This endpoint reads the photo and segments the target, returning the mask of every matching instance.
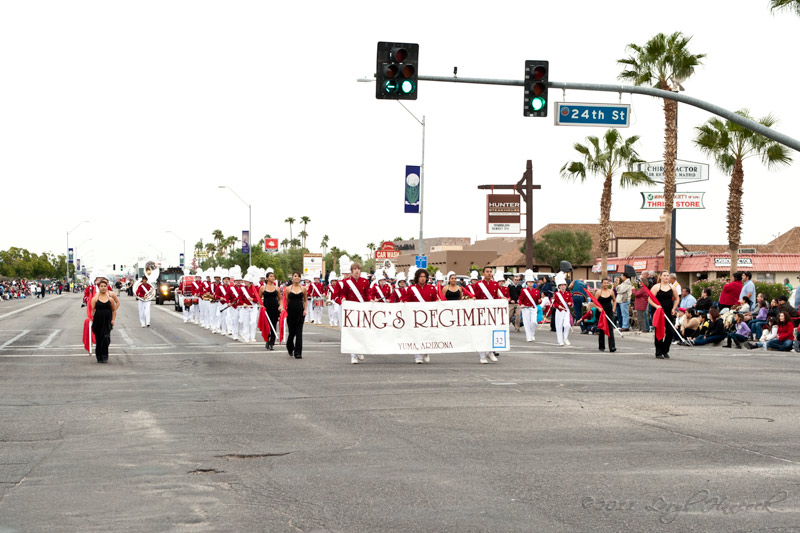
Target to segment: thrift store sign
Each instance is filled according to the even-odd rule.
[[[509,351],[508,304],[506,300],[464,300],[412,303],[344,302],[342,307],[341,328],[341,352],[365,354],[404,354]]]
[[[682,193],[676,192],[674,195],[674,209],[704,209],[703,199],[705,192],[688,192]],[[641,209],[664,209],[665,204],[663,192],[642,192],[642,204]]]

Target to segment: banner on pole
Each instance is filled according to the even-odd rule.
[[[180,268],[183,269],[185,265],[185,257],[184,253],[180,253],[179,256],[179,260]]]
[[[373,302],[365,303],[343,302],[341,324],[341,353],[377,354],[468,353],[509,350],[509,335],[508,304],[506,300],[459,300],[433,302],[392,304]]]
[[[73,248],[69,248],[68,251],[68,262],[69,264],[73,264],[74,260],[73,259],[74,252],[73,254]]]
[[[250,238],[249,231],[245,229],[242,233],[242,253],[245,254],[249,254],[250,252],[250,246],[249,242]]]
[[[406,166],[405,175],[405,198],[404,203],[405,209],[405,213],[419,213],[420,209],[420,197],[421,175],[421,170],[420,166]]]

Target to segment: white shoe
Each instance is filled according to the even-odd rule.
[[[535,341],[535,335],[532,335],[531,340],[531,341]]]
[[[426,363],[430,363],[430,356],[427,354],[426,353],[423,357],[423,361]]]
[[[564,343],[568,346],[572,345],[571,344],[568,340],[565,340]]]
[[[351,364],[358,364],[359,362],[359,361],[356,355],[351,355]]]
[[[526,342],[531,342],[534,340],[531,338],[527,339],[526,338]]]
[[[497,362],[498,360],[496,356],[492,353],[490,351],[487,355],[488,359],[493,362]]]
[[[364,359],[365,359],[363,354],[357,354],[357,357],[359,361],[364,361]]]
[[[481,358],[480,360],[480,364],[488,364],[488,360],[485,358]]]
[[[564,343],[562,342],[560,343],[558,343],[558,345],[563,347],[564,345]]]
[[[422,364],[423,362],[423,360],[421,359],[415,359],[415,364]]]

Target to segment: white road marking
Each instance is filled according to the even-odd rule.
[[[17,335],[4,343],[4,344],[0,345],[0,349],[4,348],[17,340],[27,334],[31,330],[22,330],[22,332]]]
[[[0,320],[7,317],[24,311],[42,304],[47,303],[61,297],[62,296],[53,296],[50,300],[46,299],[41,301],[34,304],[28,305],[20,309],[1,315],[0,316]]]
[[[127,333],[124,329],[120,329],[119,332],[121,336],[127,345],[127,346],[132,347],[134,346],[131,339]]]
[[[13,354],[0,354],[0,359],[7,358],[13,358],[36,357],[85,357],[87,353],[74,353],[70,354],[66,353],[60,354],[56,354],[44,352],[39,352],[37,353]]]
[[[59,329],[52,332],[38,347],[38,349],[42,349],[46,348],[55,337],[55,336],[63,330]]]

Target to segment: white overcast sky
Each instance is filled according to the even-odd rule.
[[[419,235],[419,218],[403,213],[403,166],[420,162],[421,128],[396,102],[375,100],[373,84],[355,81],[374,72],[377,40],[419,42],[421,74],[450,75],[455,65],[462,77],[522,79],[525,59],[549,59],[552,81],[615,83],[627,43],[643,43],[658,32],[681,31],[693,37],[690,49],[708,57],[686,85],[686,93],[733,110],[747,106],[757,118],[772,112],[781,119],[777,129],[800,139],[797,56],[800,45],[800,18],[789,13],[770,14],[767,0],[570,2],[346,2],[70,1],[0,2],[0,178],[2,185],[0,248],[22,246],[34,252],[65,252],[67,231],[83,220],[90,220],[71,235],[70,246],[83,245],[77,255],[91,265],[131,263],[139,256],[165,255],[167,263],[176,263],[182,245],[167,229],[185,238],[189,256],[194,243],[219,228],[228,236],[247,228],[247,208],[223,184],[253,203],[253,242],[267,233],[288,238],[287,217],[310,216],[308,247],[315,250],[326,233],[332,245],[365,254],[367,242]],[[553,119],[522,116],[522,88],[422,82],[410,110],[427,119],[424,236],[485,237],[485,195],[475,187],[485,183],[514,183],[521,177],[527,159],[533,160],[535,182],[543,186],[534,199],[534,230],[550,222],[597,222],[599,215],[600,177],[579,186],[559,179],[559,168],[577,155],[571,145],[604,129],[553,126]],[[745,162],[745,218],[743,242],[761,243],[799,223],[794,216],[800,165],[769,173],[754,159]],[[726,243],[727,177],[712,167],[710,181],[679,189],[706,192],[706,211],[679,211],[678,238],[687,243]],[[663,113],[659,99],[625,95],[622,101],[633,105],[633,124],[622,135],[641,135],[639,154],[648,161],[663,159]],[[681,104],[679,119],[679,159],[706,161],[693,146],[694,129],[711,115]],[[658,220],[659,211],[640,210],[640,192],[614,189],[612,218],[616,220]],[[567,101],[617,102],[617,94],[567,91]],[[550,91],[550,101],[561,100],[561,91]]]

